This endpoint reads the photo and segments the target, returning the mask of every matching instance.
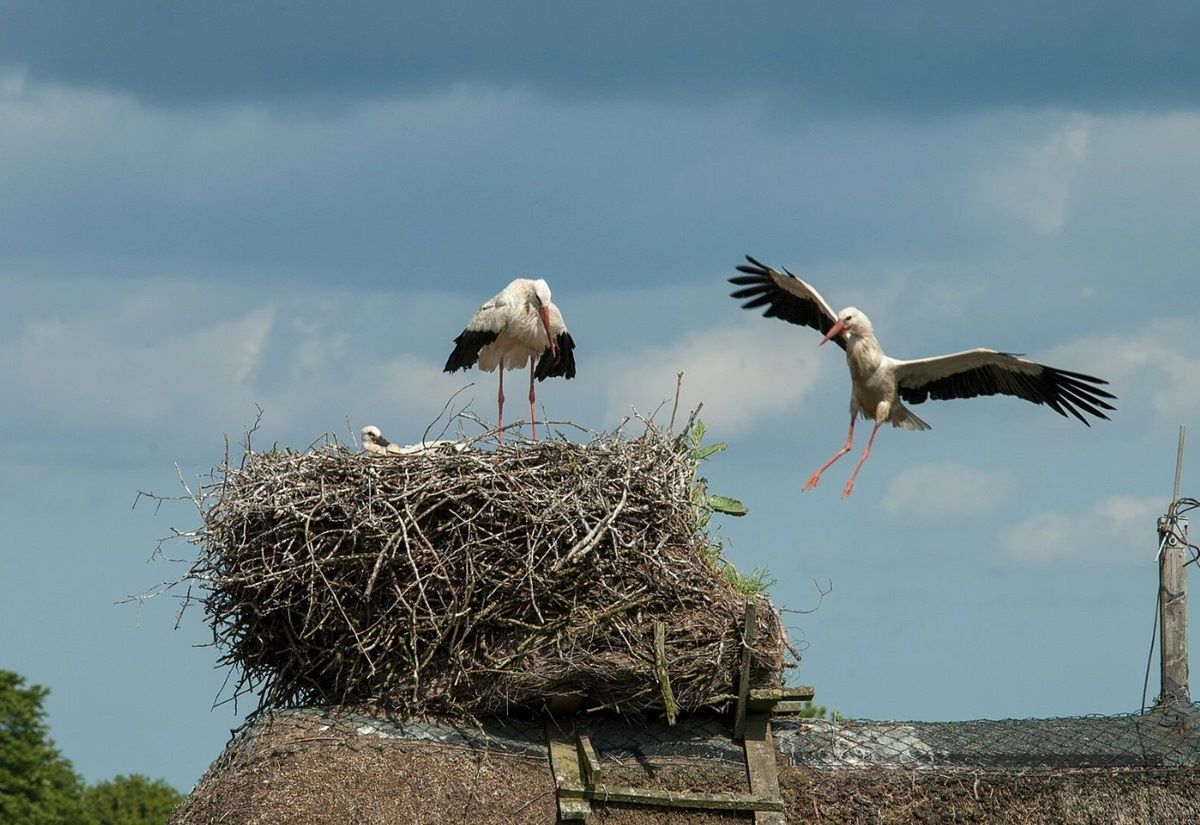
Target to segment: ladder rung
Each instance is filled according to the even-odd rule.
[[[815,691],[812,686],[800,686],[751,690],[749,694],[751,700],[799,701],[811,701],[815,695]]]

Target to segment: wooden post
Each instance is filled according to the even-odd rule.
[[[749,786],[752,795],[768,798],[780,798],[776,754],[767,713],[749,713],[746,717],[744,733],[744,742]],[[783,811],[758,810],[755,814],[754,819],[755,825],[787,825]]]
[[[665,650],[665,624],[657,619],[653,624],[654,633],[655,666],[669,727],[675,724],[678,711],[678,707],[670,683],[669,672]]]
[[[1190,703],[1187,633],[1186,526],[1174,520],[1179,498],[1185,431],[1181,426],[1177,458],[1174,492],[1168,515],[1160,527],[1159,594],[1160,628],[1160,658],[1161,688],[1159,704],[1171,701]],[[1182,531],[1183,542],[1175,537],[1174,530]]]
[[[588,788],[593,788],[603,783],[603,774],[601,765],[588,735],[578,735],[577,743],[581,772],[584,783]]]
[[[748,600],[745,610],[743,625],[741,667],[739,678],[738,697],[735,711],[734,732],[734,739],[741,739],[744,734],[749,698],[749,693],[751,656],[755,640],[756,628],[756,599],[752,595]]]
[[[552,772],[555,780],[557,801],[560,821],[586,820],[591,812],[591,806],[585,796],[586,792],[576,745],[566,733],[559,730],[554,722],[547,722],[546,730]]]

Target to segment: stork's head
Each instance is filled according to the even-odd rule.
[[[540,318],[547,337],[548,344],[552,357],[557,357],[557,346],[550,328],[551,326],[549,311],[551,303],[551,292],[548,283],[543,279],[532,280],[531,295],[531,303]]]
[[[362,428],[361,433],[362,441],[365,443],[377,443],[382,437],[381,431],[377,426],[369,425]]]
[[[534,297],[535,304],[539,306],[549,305],[551,302],[551,291],[547,282],[543,279],[537,279],[532,281],[532,290]]]
[[[838,313],[836,322],[828,331],[820,343],[823,344],[844,332],[852,336],[861,336],[871,333],[873,329],[870,320],[866,314],[854,307],[847,307]]]

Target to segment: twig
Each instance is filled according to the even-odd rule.
[[[828,580],[826,588],[822,588],[814,577],[813,583],[818,592],[819,596],[817,604],[813,607],[809,609],[800,609],[778,608],[781,613],[806,614],[810,614],[816,612],[821,606],[826,596],[833,592],[832,579]]]
[[[678,708],[672,691],[665,649],[665,624],[660,620],[654,620],[654,638],[655,668],[662,695],[664,708],[667,715],[668,725],[672,727],[675,723]]]
[[[474,385],[474,383],[468,383],[454,392],[447,400],[439,413],[428,425],[422,435],[421,442],[423,446],[430,431],[433,427],[442,417],[450,407],[456,397],[464,391]]]
[[[677,382],[671,416],[668,428],[668,434],[673,436],[676,416],[680,399],[682,379],[684,374],[682,371],[677,374]]]

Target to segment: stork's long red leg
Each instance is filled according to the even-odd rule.
[[[503,406],[505,398],[503,388],[504,362],[501,358],[499,366],[499,380],[498,403],[498,416],[497,427],[499,442],[503,444],[503,424],[502,420],[503,414]]]
[[[532,433],[532,440],[537,442],[537,436],[535,410],[534,365],[534,360],[531,356],[530,363],[530,377],[529,390],[530,418]]]
[[[856,416],[852,414],[851,416],[849,429],[846,441],[842,448],[828,461],[820,468],[812,474],[804,486],[802,491],[808,491],[816,487],[820,480],[822,474],[839,459],[851,450],[852,446]]]
[[[844,499],[851,494],[857,474],[867,459],[870,453],[874,438],[883,421],[876,421],[869,438],[867,446],[847,483],[844,488],[842,496]]]

